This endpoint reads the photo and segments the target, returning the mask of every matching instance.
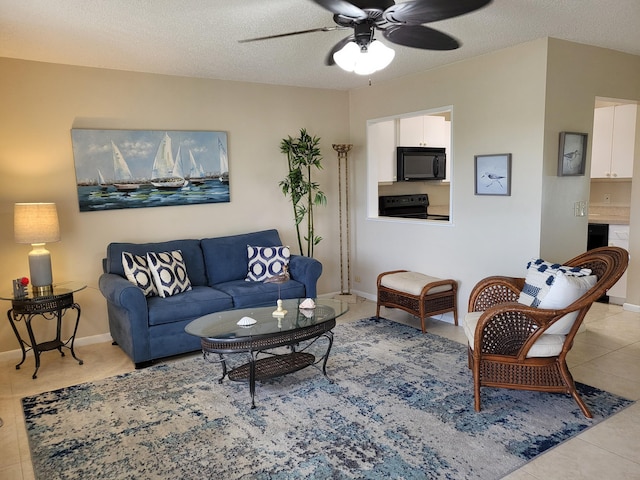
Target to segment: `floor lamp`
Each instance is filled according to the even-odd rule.
[[[350,248],[350,236],[349,227],[350,221],[349,217],[350,213],[349,208],[349,182],[348,159],[348,153],[353,145],[351,144],[333,144],[332,146],[338,155],[339,216],[340,226],[339,225],[340,248],[340,275],[341,293],[335,297],[353,304],[356,302],[356,296],[351,293]],[[345,166],[344,171],[344,188],[342,182],[343,177],[342,168],[343,161]],[[346,258],[346,290],[345,287],[345,256]],[[343,227],[346,234],[346,242],[343,234]],[[343,200],[343,189],[344,191],[344,203]],[[342,249],[346,244],[346,248]],[[346,255],[343,251],[346,250]]]

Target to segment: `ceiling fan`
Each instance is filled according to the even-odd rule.
[[[460,47],[459,41],[447,34],[423,25],[423,24],[455,17],[476,10],[488,4],[493,0],[411,0],[397,4],[392,0],[311,0],[334,14],[333,19],[337,26],[318,28],[241,40],[240,43],[271,39],[316,32],[332,31],[351,28],[354,32],[340,41],[329,51],[324,63],[330,66],[337,63],[333,56],[351,43],[355,44],[363,54],[375,43],[374,33],[377,28],[387,41],[400,45],[429,50],[452,50]]]

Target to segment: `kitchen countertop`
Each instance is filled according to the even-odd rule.
[[[429,205],[427,209],[428,213],[432,215],[450,215],[450,209],[448,205]]]

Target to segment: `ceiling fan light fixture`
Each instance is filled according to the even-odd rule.
[[[335,62],[339,67],[348,72],[354,72],[360,75],[367,75],[386,68],[392,61],[395,55],[395,51],[385,45],[381,42],[374,40],[369,45],[360,47],[353,41],[349,42],[340,50],[334,53],[333,57]]]

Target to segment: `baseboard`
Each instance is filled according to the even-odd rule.
[[[623,306],[623,310],[628,311],[634,312],[636,313],[640,313],[640,306],[628,303],[624,303]]]
[[[374,295],[369,294],[356,290],[352,290],[350,294],[355,296],[364,298],[371,301],[376,302],[378,298]],[[337,298],[342,294],[338,291],[328,293],[319,295],[317,296],[320,298],[332,298],[336,297]]]
[[[74,347],[80,346],[84,346],[99,343],[108,342],[112,343],[112,339],[110,334],[106,333],[107,334],[103,334],[85,337],[77,338],[74,343]],[[5,361],[20,360],[22,357],[22,351],[19,349],[8,351],[0,352],[0,362]],[[33,355],[31,352],[27,352],[27,356]]]

